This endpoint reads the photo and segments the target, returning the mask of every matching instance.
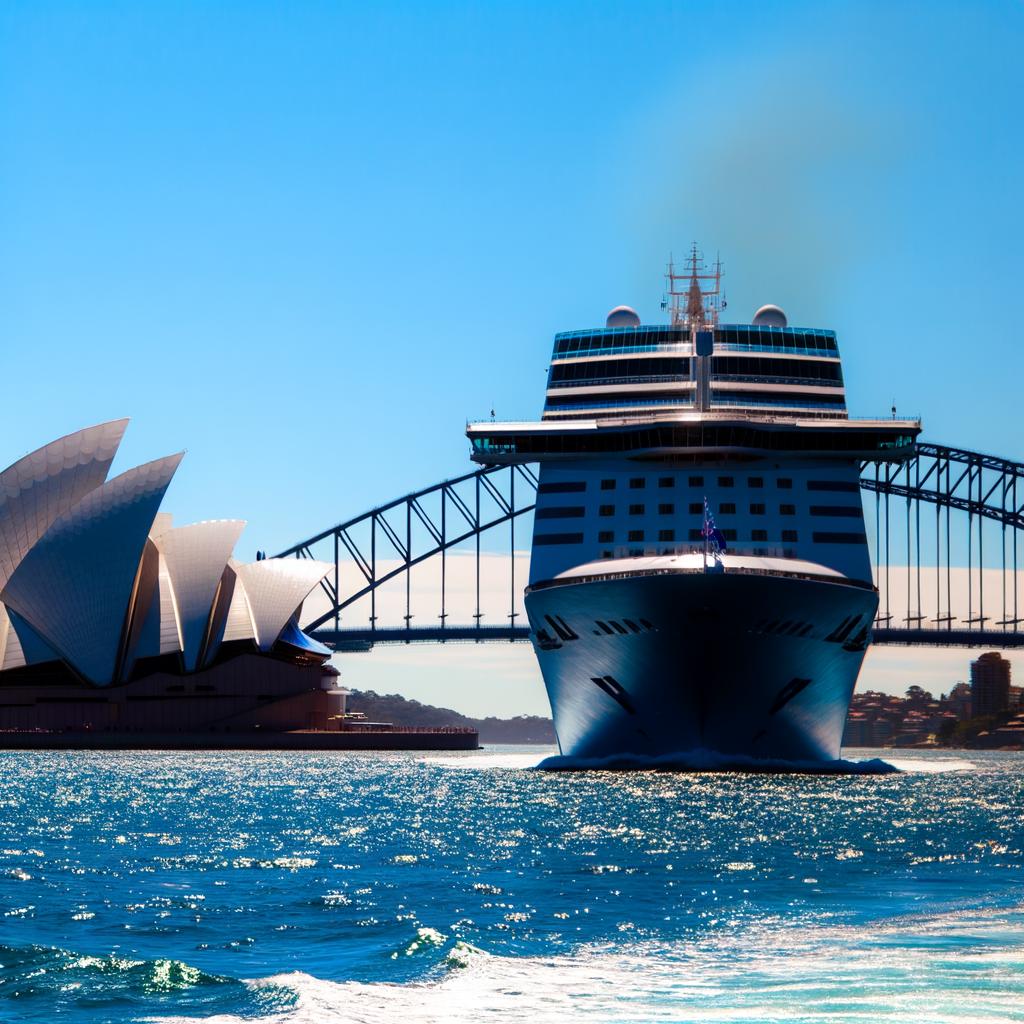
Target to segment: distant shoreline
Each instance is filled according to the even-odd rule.
[[[368,721],[392,723],[396,727],[459,727],[476,729],[481,744],[552,745],[556,742],[552,719],[541,716],[519,716],[505,719],[496,717],[472,718],[451,709],[429,705],[394,694],[382,695],[372,691],[351,690],[347,706],[349,712],[362,713]]]

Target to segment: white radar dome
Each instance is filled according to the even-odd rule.
[[[766,304],[759,308],[754,315],[752,322],[754,325],[758,325],[780,327],[785,327],[789,324],[786,315],[780,307],[772,304]]]
[[[621,305],[612,309],[607,315],[606,322],[606,327],[638,327],[641,323],[640,317],[635,310],[628,306]]]

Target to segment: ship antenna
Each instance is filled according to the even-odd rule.
[[[677,273],[671,255],[666,274],[668,287],[663,306],[667,305],[670,311],[670,321],[672,326],[688,333],[691,350],[695,356],[696,408],[702,412],[710,409],[710,390],[711,354],[713,350],[713,333],[719,322],[720,311],[724,306],[722,299],[722,263],[717,253],[712,270],[706,266],[695,241],[691,246],[685,273]]]
[[[721,285],[722,265],[717,253],[713,268],[708,268],[705,264],[695,241],[686,260],[686,269],[677,273],[671,253],[665,274],[667,285],[663,308],[669,309],[671,326],[692,329],[714,328],[718,324],[720,310],[723,306]]]

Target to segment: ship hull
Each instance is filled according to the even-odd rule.
[[[663,756],[701,750],[725,755],[775,760],[826,761],[839,757],[846,714],[863,658],[878,599],[874,590],[845,581],[827,582],[794,575],[682,572],[592,579],[536,586],[525,596],[531,634],[549,698],[560,749],[568,757]]]

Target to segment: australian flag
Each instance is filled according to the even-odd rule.
[[[716,526],[709,505],[707,498],[705,496],[704,501],[704,523],[702,531],[702,535],[710,544],[716,553],[721,553],[727,551],[727,545],[726,540],[723,534]]]

